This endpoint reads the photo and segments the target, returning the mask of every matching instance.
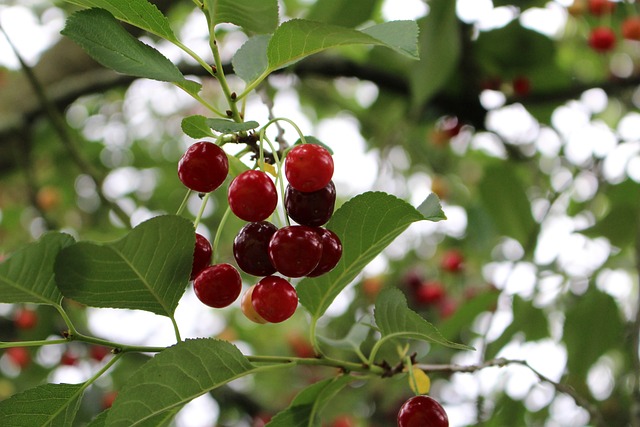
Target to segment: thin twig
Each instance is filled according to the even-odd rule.
[[[632,427],[640,427],[640,355],[639,351],[640,345],[640,291],[639,289],[637,298],[635,318],[631,330],[631,339],[632,363],[634,375],[635,375],[632,392],[632,401],[630,407],[630,422]],[[635,265],[637,273],[637,277],[640,278],[640,227],[636,230],[635,249]]]

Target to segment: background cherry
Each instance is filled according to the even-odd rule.
[[[201,271],[205,268],[210,265],[212,257],[212,247],[209,241],[203,236],[196,232],[196,238],[192,268],[190,276],[190,280],[194,280]]]
[[[229,168],[227,154],[218,146],[210,142],[203,141],[192,144],[183,155],[178,164],[178,176],[182,183],[188,188],[195,191],[205,193],[213,191],[223,183],[228,173]]]
[[[403,404],[398,413],[397,419],[398,423],[398,427],[449,427],[448,417],[443,407],[434,399],[429,396],[423,395],[412,397]]]
[[[278,229],[275,225],[267,221],[260,221],[246,224],[238,233],[235,238],[233,244],[233,251],[234,257],[240,269],[249,274],[257,276],[267,276],[277,272],[269,257],[268,249],[269,243],[273,235]]]
[[[270,216],[274,211],[277,205],[277,194],[275,185],[269,176],[264,172],[256,170],[250,170],[242,173],[233,179],[228,190],[228,199],[229,205],[233,213],[240,219],[251,222],[255,222],[264,220]]]
[[[333,176],[334,166],[333,158],[327,149],[317,144],[301,144],[293,147],[288,153],[285,158],[285,175],[291,186],[299,191],[308,192],[316,191],[321,189],[327,185]]]
[[[304,192],[297,190],[288,184],[285,194],[285,208],[289,217],[299,224],[316,227],[323,225],[330,219],[334,211],[336,196],[335,184],[331,180],[327,185],[319,190],[311,192]]]
[[[442,257],[440,263],[440,267],[445,271],[452,273],[458,273],[462,271],[464,267],[464,257],[461,252],[455,249],[452,249],[445,252]]]
[[[297,294],[294,287],[288,281],[281,277],[277,276],[267,276],[259,281],[255,286],[251,295],[252,304],[257,314],[262,318],[268,322],[275,323],[279,323],[289,318],[295,313],[298,302]]]
[[[16,328],[24,330],[30,329],[34,328],[37,324],[38,320],[38,315],[36,311],[32,309],[22,307],[18,308],[14,315],[14,323]]]
[[[611,50],[615,47],[616,38],[615,34],[611,28],[605,27],[595,27],[591,32],[589,36],[588,43],[591,48],[598,52],[606,52]]]
[[[271,262],[278,272],[288,277],[302,277],[312,272],[318,264],[322,255],[322,244],[321,237],[314,228],[301,225],[293,225],[280,228],[271,238],[268,249]]]
[[[440,302],[446,296],[446,292],[443,286],[440,282],[436,281],[426,281],[419,286],[416,290],[415,296],[417,301],[422,304],[429,305],[436,304]]]
[[[316,232],[320,235],[322,244],[322,252],[320,260],[311,273],[306,275],[310,277],[316,277],[328,272],[336,266],[342,255],[342,245],[338,236],[330,230],[323,228],[318,228]]]
[[[231,264],[222,263],[207,267],[198,275],[194,281],[194,290],[198,299],[206,305],[216,308],[222,308],[227,306],[234,302],[240,294],[242,286],[240,274]]]
[[[640,16],[631,16],[627,18],[622,22],[621,27],[621,32],[624,39],[631,40],[640,41]]]

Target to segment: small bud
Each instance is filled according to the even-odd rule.
[[[230,110],[226,110],[226,112],[227,116],[231,117],[233,116],[233,112]]]
[[[231,100],[236,100],[237,96],[236,92],[232,92],[230,96]]]

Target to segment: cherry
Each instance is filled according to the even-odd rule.
[[[76,355],[69,351],[65,351],[61,356],[60,360],[60,364],[66,366],[72,366],[76,364],[78,360],[78,358]]]
[[[462,271],[464,267],[464,257],[460,251],[453,249],[444,253],[441,259],[440,263],[440,267],[445,271],[452,273],[458,273]]]
[[[624,20],[622,23],[621,29],[622,35],[625,39],[630,40],[640,41],[640,16],[631,16]]]
[[[178,164],[178,176],[182,183],[188,188],[195,191],[203,193],[211,192],[220,186],[226,178],[229,168],[227,155],[219,146],[210,142],[203,141],[192,144],[183,155]]]
[[[448,417],[443,407],[434,399],[425,395],[419,395],[408,399],[401,407],[398,413],[397,418],[398,427],[449,427]]]
[[[451,298],[445,297],[439,301],[438,308],[439,313],[441,318],[447,318],[451,316],[457,311],[458,305],[456,301]]]
[[[434,281],[428,281],[421,284],[419,288],[416,289],[416,298],[418,302],[426,305],[437,304],[444,298],[446,293],[444,288],[440,282]]]
[[[268,322],[260,316],[256,311],[253,305],[252,300],[252,294],[256,286],[257,285],[253,285],[248,289],[246,290],[242,297],[241,302],[241,309],[244,315],[250,320],[256,323],[263,324]]]
[[[595,27],[591,32],[588,41],[589,46],[593,49],[598,52],[606,52],[611,50],[615,47],[616,38],[615,34],[611,28],[605,27]]]
[[[194,281],[194,290],[198,299],[206,305],[216,308],[222,308],[227,306],[234,302],[241,293],[242,284],[240,275],[234,266],[229,264],[223,263],[207,267],[198,275]]]
[[[331,427],[354,427],[357,425],[356,422],[352,416],[348,415],[341,415],[334,419],[331,425]]]
[[[275,224],[265,221],[247,223],[238,233],[235,238],[233,244],[233,253],[236,261],[240,269],[249,274],[257,276],[267,276],[277,272],[269,257],[268,249],[269,243],[273,235],[277,230]]]
[[[102,409],[106,409],[110,408],[113,404],[118,394],[118,392],[114,390],[113,391],[109,391],[104,394],[102,398]]]
[[[190,280],[194,280],[201,271],[205,268],[210,265],[212,257],[212,247],[209,241],[203,236],[196,232],[196,240],[193,259],[192,268],[190,276]]]
[[[332,178],[334,170],[334,165],[332,157],[328,150],[321,146],[316,144],[301,144],[293,147],[286,156],[284,165],[285,167],[285,175],[290,185],[297,190],[305,192],[310,192],[319,190],[325,187]]]
[[[315,227],[323,225],[330,219],[333,213],[336,199],[336,192],[334,183],[331,180],[326,186],[316,191],[310,192],[304,192],[297,190],[288,184],[285,194],[285,208],[289,217],[299,224]]]
[[[526,96],[530,94],[531,88],[531,83],[528,77],[524,76],[518,76],[512,80],[512,85],[514,93],[519,96]]]
[[[315,357],[315,352],[313,347],[307,338],[303,335],[297,332],[292,332],[286,336],[286,340],[288,345],[292,352],[296,357],[304,358],[308,358]]]
[[[15,365],[22,369],[26,368],[31,362],[31,356],[28,350],[24,347],[11,347],[6,350],[6,354],[10,361]]]
[[[92,345],[89,349],[89,357],[94,360],[98,362],[101,362],[104,358],[110,354],[111,354],[111,348],[104,346],[96,345]]]
[[[259,316],[268,322],[275,323],[279,323],[291,317],[295,312],[297,307],[298,301],[296,290],[288,281],[281,277],[277,276],[267,276],[258,282],[252,292],[251,297],[251,301],[254,309]]]
[[[302,225],[293,225],[283,227],[276,231],[270,240],[268,249],[270,260],[277,271],[286,276],[291,277],[302,277],[312,272],[318,264],[322,256],[322,240],[320,235],[315,228]]]
[[[19,308],[14,315],[14,323],[16,328],[24,330],[31,329],[37,325],[38,321],[38,315],[36,311],[31,309],[25,308]]]
[[[606,14],[611,13],[615,7],[615,3],[609,0],[589,0],[588,7],[591,14],[595,16],[600,16]]]
[[[228,199],[229,205],[233,213],[240,219],[251,222],[255,222],[264,220],[270,216],[274,211],[277,205],[277,193],[275,185],[269,176],[264,172],[257,170],[250,170],[242,173],[233,179],[228,189]]]
[[[342,255],[342,245],[340,240],[336,234],[330,230],[322,228],[319,228],[317,231],[321,238],[322,248],[322,252],[320,260],[317,265],[307,276],[312,277],[316,277],[328,272],[336,266]]]

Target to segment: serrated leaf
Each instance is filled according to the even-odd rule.
[[[436,343],[447,347],[464,350],[472,350],[473,348],[466,345],[455,343],[445,339],[435,326],[408,307],[406,299],[402,292],[396,288],[389,288],[381,292],[376,301],[374,314],[377,326],[380,330],[383,339],[396,338],[407,338]]]
[[[381,24],[366,30],[360,31],[350,28],[301,19],[292,19],[280,25],[269,42],[267,53],[269,71],[274,71],[293,63],[305,57],[332,47],[361,44],[366,45],[379,45],[388,47],[401,53],[416,58],[417,56],[417,25],[412,21],[398,21]],[[408,46],[406,41],[412,37],[416,46]],[[366,31],[372,32],[375,36],[367,33]],[[415,56],[410,52],[416,52]]]
[[[20,393],[0,402],[0,418],[3,426],[22,427],[42,426],[47,427],[71,427],[76,415],[83,389],[83,384],[44,384]]]
[[[169,21],[155,5],[146,0],[67,0],[67,2],[88,8],[100,8],[109,11],[113,16],[122,21],[164,38],[175,43],[177,39],[170,25]]]
[[[268,68],[267,48],[272,35],[258,35],[248,39],[233,56],[232,63],[235,74],[246,82],[251,82],[255,80]]]
[[[423,105],[445,85],[456,69],[461,53],[460,24],[456,14],[456,2],[449,0],[434,0],[429,3],[430,10],[429,14],[418,22],[420,29],[419,41],[420,51],[420,61],[411,67],[409,75],[413,105]]]
[[[0,303],[31,303],[51,305],[58,305],[62,299],[62,295],[56,285],[54,279],[54,263],[59,252],[64,248],[74,243],[74,239],[67,234],[51,232],[45,234],[36,242],[29,244],[18,250],[0,265]]]
[[[333,155],[334,153],[331,147],[324,143],[314,136],[309,135],[305,135],[304,137],[306,143],[319,145],[326,149],[329,153]],[[293,145],[298,145],[303,143],[302,138],[298,138]]]
[[[276,415],[265,427],[319,427],[321,422],[320,416],[320,412],[333,397],[354,379],[346,375],[325,380],[315,383],[303,390],[295,397],[290,406]]]
[[[186,219],[178,216],[165,215],[153,218],[140,224],[120,240],[113,243],[101,244],[89,242],[78,242],[62,250],[58,256],[55,265],[55,276],[57,284],[64,296],[90,306],[135,309],[143,310],[166,316],[171,317],[187,285],[192,263],[195,243],[195,234],[192,223]]]
[[[195,139],[207,137],[215,137],[215,136],[206,122],[207,118],[201,115],[195,115],[184,118],[181,123],[181,127],[184,133],[190,137]]]
[[[359,351],[361,345],[369,335],[372,329],[373,320],[370,316],[366,316],[366,318],[354,324],[344,338],[338,339],[332,339],[320,336],[319,337],[320,340],[333,348],[354,351]]]
[[[418,207],[417,210],[428,220],[436,222],[447,219],[442,209],[439,199],[435,193],[430,193],[427,197]]]
[[[278,24],[278,4],[277,0],[204,0],[205,11],[208,15],[212,26],[222,23],[230,23],[239,26],[248,32],[259,33],[270,33],[274,31]]]
[[[248,131],[257,128],[259,125],[259,123],[255,121],[248,121],[240,123],[225,119],[207,118],[206,121],[207,126],[216,131],[224,134],[235,133],[244,131]]]
[[[257,368],[248,361],[235,346],[226,341],[211,339],[194,339],[184,341],[162,351],[133,374],[130,379],[120,391],[107,416],[107,424],[111,427],[129,427],[146,425],[151,420],[161,419],[167,413],[214,389],[242,376],[249,374]]]
[[[198,83],[187,81],[178,68],[168,59],[155,49],[141,42],[124,29],[109,11],[97,8],[84,10],[75,13],[68,18],[65,27],[61,33],[78,43],[93,59],[107,67],[124,74],[175,83],[194,91],[199,87]]]
[[[426,220],[425,216],[406,202],[384,192],[367,192],[353,198],[344,204],[336,211],[326,227],[338,235],[343,245],[343,254],[341,260],[333,270],[319,277],[303,279],[297,286],[300,302],[316,319],[323,315],[338,294],[361,272],[364,267],[411,224],[417,221]]]

